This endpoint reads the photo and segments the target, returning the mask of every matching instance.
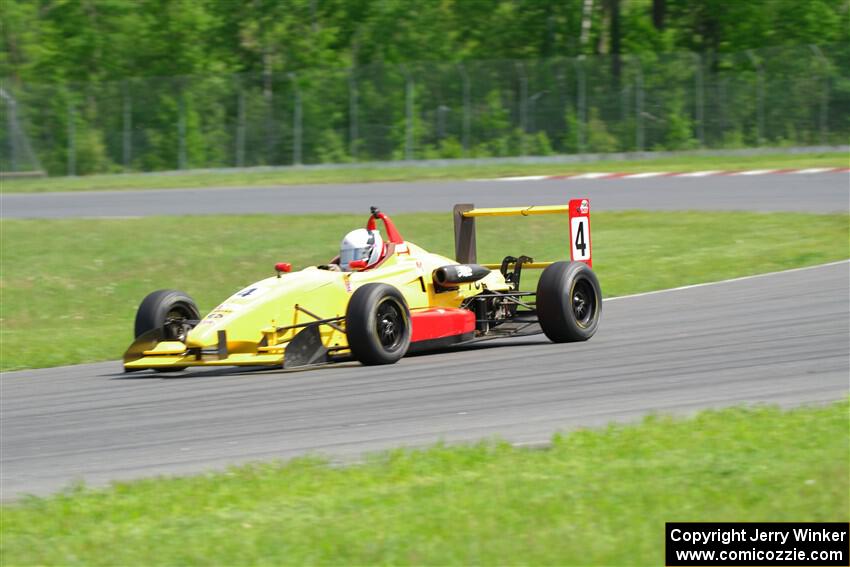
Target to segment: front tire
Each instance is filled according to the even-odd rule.
[[[410,312],[405,300],[400,291],[392,286],[380,283],[369,283],[355,290],[349,302],[346,312],[346,334],[353,357],[364,365],[394,364],[405,355],[410,344],[411,332]]]
[[[540,325],[545,335],[554,343],[586,341],[594,335],[598,326],[602,303],[601,289],[595,273],[583,262],[556,262],[544,270],[538,283],[536,305]]]
[[[174,340],[185,341],[186,335],[191,328],[187,321],[196,321],[200,319],[200,313],[193,299],[183,292],[175,290],[158,290],[147,295],[138,308],[135,321],[135,334],[136,338],[149,331],[156,329],[162,329],[162,340]]]

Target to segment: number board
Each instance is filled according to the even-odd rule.
[[[590,223],[590,213],[589,200],[585,199],[572,199],[569,203],[570,237],[571,244],[570,253],[570,257],[572,261],[581,261],[586,263],[590,266],[592,265],[591,248]]]

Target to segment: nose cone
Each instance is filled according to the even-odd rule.
[[[218,331],[226,331],[228,341],[253,342],[258,343],[262,338],[262,329],[269,327],[275,322],[279,325],[289,324],[293,319],[294,305],[299,304],[309,305],[316,302],[316,297],[325,295],[322,289],[337,280],[341,289],[343,273],[309,268],[295,273],[286,273],[254,283],[237,292],[212,310],[187,336],[186,345],[190,348],[209,348],[218,345]]]

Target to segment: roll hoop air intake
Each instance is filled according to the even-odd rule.
[[[435,283],[439,286],[445,288],[465,283],[469,283],[477,281],[487,276],[490,272],[489,268],[476,264],[458,264],[443,266],[434,270],[432,276]]]

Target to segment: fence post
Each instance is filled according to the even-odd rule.
[[[621,124],[626,124],[628,119],[629,113],[630,85],[627,79],[621,82],[621,88],[619,92],[620,104],[620,118]],[[624,55],[624,61],[628,63],[628,55]]]
[[[442,104],[437,107],[437,138],[438,142],[442,142],[445,135],[446,127],[446,114],[451,112],[451,108]]]
[[[520,88],[519,113],[521,135],[520,140],[520,155],[526,156],[526,135],[528,132],[528,79],[522,62],[516,62],[515,65]]]
[[[356,69],[352,67],[349,72],[349,152],[352,159],[356,160],[358,131],[357,113],[358,111],[358,94],[355,73]]]
[[[557,101],[558,105],[557,106],[559,114],[558,119],[558,124],[563,124],[565,120],[565,115],[567,103],[567,97],[566,76],[565,67],[560,60],[557,66],[558,70],[555,76],[558,96]]]
[[[700,53],[693,53],[696,67],[695,68],[695,115],[697,131],[696,133],[701,147],[705,147],[704,118],[704,91],[703,62]]]
[[[819,126],[820,132],[820,144],[825,146],[828,142],[828,106],[830,94],[829,62],[817,45],[811,44],[809,48],[822,65],[823,73],[823,84],[822,94],[820,102],[820,122]]]
[[[528,112],[527,110],[528,118],[529,132],[533,133],[537,132],[536,121],[536,108],[537,100],[548,93],[548,90],[543,90],[531,95],[528,99]]]
[[[16,101],[11,96],[7,96],[4,90],[0,87],[0,94],[8,107],[7,112],[7,118],[8,138],[10,157],[10,171],[14,172],[17,171],[17,146],[15,132],[15,125],[17,120],[16,113]]]
[[[187,164],[186,149],[186,110],[185,97],[183,87],[182,80],[178,79],[179,114],[178,119],[178,169],[182,170],[186,168]]]
[[[726,141],[726,130],[728,125],[727,106],[726,107],[727,95],[728,78],[724,75],[718,82],[718,101],[717,108],[719,109],[720,131],[720,135],[721,145]]]
[[[457,66],[462,80],[463,102],[463,131],[462,135],[463,155],[465,158],[469,149],[471,125],[470,81],[463,63],[458,63]]]
[[[244,167],[245,144],[246,132],[246,120],[245,97],[243,82],[240,76],[237,79],[238,86],[237,101],[237,115],[236,138],[236,167]]]
[[[413,79],[406,66],[402,65],[400,68],[405,76],[406,112],[406,125],[405,148],[405,160],[413,160],[414,140],[414,84]]]
[[[576,125],[577,123],[576,135],[577,147],[578,153],[583,153],[585,149],[585,134],[587,113],[586,104],[586,83],[583,65],[585,55],[581,55],[573,61],[576,67],[577,81]]]
[[[76,176],[76,148],[75,141],[76,133],[75,122],[76,120],[74,106],[69,95],[67,106],[67,136],[68,140],[67,153],[67,174],[70,176]]]
[[[276,135],[274,105],[273,74],[271,68],[271,64],[268,52],[264,56],[263,85],[263,94],[266,104],[266,110],[267,118],[265,126],[266,148],[266,164],[273,165],[276,163]]]
[[[296,73],[289,73],[288,77],[293,81],[294,97],[293,122],[293,165],[301,165],[302,159],[302,119],[301,94]]]
[[[123,148],[123,167],[125,172],[129,171],[132,158],[132,101],[128,81],[125,79],[122,83],[123,105],[123,132],[122,136]]]
[[[763,145],[765,132],[764,97],[764,68],[756,58],[752,49],[748,49],[745,53],[753,65],[757,73],[757,84],[756,88],[757,104],[757,142],[759,146]]]
[[[567,72],[568,61],[559,58],[555,64],[557,69],[555,74],[556,102],[555,106],[557,113],[557,119],[554,123],[559,130],[563,132],[567,132],[567,117],[568,101]],[[561,153],[567,149],[564,146],[567,140],[561,138],[560,135],[553,140],[556,153]]]
[[[644,100],[643,79],[643,74],[642,65],[639,57],[635,56],[632,58],[636,63],[636,69],[635,104],[636,130],[636,151],[640,152],[644,152],[644,143],[645,137],[643,119],[644,119],[643,104]]]

